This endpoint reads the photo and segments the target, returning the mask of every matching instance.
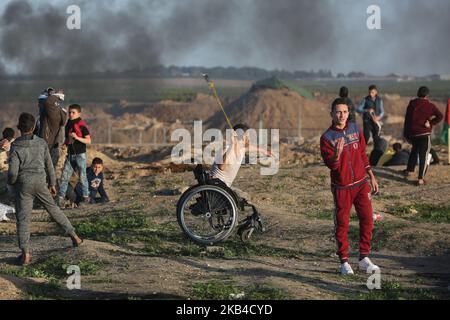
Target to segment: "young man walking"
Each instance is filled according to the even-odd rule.
[[[414,172],[417,162],[417,158],[419,155],[419,172],[417,185],[421,185],[425,184],[424,178],[428,168],[428,159],[431,148],[431,135],[433,127],[443,120],[443,115],[436,106],[429,101],[430,90],[426,87],[420,87],[417,94],[418,98],[413,100],[409,103],[405,117],[404,128],[404,134],[405,140],[412,144],[412,149],[409,157],[407,169],[404,171],[405,177],[409,176],[409,174]]]
[[[354,204],[359,220],[360,231],[359,248],[359,269],[369,272],[380,268],[371,262],[369,258],[371,247],[373,220],[373,213],[371,201],[371,187],[367,179],[368,174],[375,193],[378,193],[378,184],[369,164],[368,158],[366,154],[366,144],[362,133],[357,124],[348,121],[349,109],[346,99],[338,98],[333,102],[331,114],[333,121],[332,126],[321,136],[321,152],[323,160],[330,170],[332,189],[335,206],[335,235],[338,249],[336,254],[340,257],[342,275],[353,275],[354,273],[349,263],[349,252],[348,231],[351,209]]]
[[[368,144],[371,134],[374,141],[380,135],[381,131],[381,126],[380,122],[384,116],[384,106],[383,101],[379,95],[377,87],[375,85],[371,85],[368,89],[369,95],[362,100],[358,107],[356,111],[362,115],[363,121],[363,133],[366,145]]]
[[[23,265],[27,265],[30,263],[31,255],[29,226],[32,212],[34,199],[38,198],[56,223],[71,237],[74,246],[79,246],[82,242],[75,232],[73,227],[67,217],[63,214],[55,203],[52,197],[56,195],[56,179],[52,162],[48,147],[46,141],[34,135],[35,119],[31,114],[24,113],[20,116],[18,127],[21,133],[21,137],[12,144],[9,161],[8,184],[14,186],[16,199],[17,234],[19,242],[19,246],[22,252],[18,262]],[[48,176],[49,184],[47,184],[47,174]]]

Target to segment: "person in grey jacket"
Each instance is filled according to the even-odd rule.
[[[355,111],[362,115],[363,121],[363,133],[366,144],[366,146],[369,142],[371,134],[374,142],[375,143],[376,138],[380,136],[381,130],[381,121],[385,115],[383,99],[379,96],[377,87],[375,85],[371,85],[368,89],[369,91],[369,95],[363,99]]]
[[[19,263],[23,265],[29,265],[31,257],[29,242],[30,238],[29,225],[33,207],[33,202],[35,198],[39,199],[47,211],[58,225],[71,237],[73,245],[78,246],[83,242],[77,235],[68,218],[64,215],[56,204],[52,196],[56,196],[56,178],[48,146],[46,141],[34,135],[35,119],[31,114],[24,113],[20,115],[18,127],[21,133],[21,137],[15,140],[11,147],[9,161],[8,184],[14,186],[16,201],[16,218],[18,242],[22,253],[19,257]],[[48,176],[49,185],[46,181]]]

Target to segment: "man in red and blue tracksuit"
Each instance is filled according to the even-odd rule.
[[[375,193],[378,193],[378,184],[372,172],[366,152],[366,144],[362,131],[356,123],[348,121],[349,109],[346,99],[338,98],[333,102],[331,114],[334,124],[321,136],[321,154],[326,165],[331,171],[331,181],[335,207],[335,235],[338,249],[337,253],[341,262],[341,274],[346,275],[354,274],[349,262],[349,252],[348,231],[351,209],[354,204],[359,220],[360,231],[359,250],[360,254],[359,261],[359,269],[369,272],[379,268],[371,262],[368,257],[370,253],[373,224],[373,213],[371,201],[371,194],[372,190],[367,178],[369,177]]]

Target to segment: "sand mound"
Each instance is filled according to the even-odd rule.
[[[218,107],[213,97],[209,95],[198,93],[193,99],[185,102],[180,102],[168,100],[164,100],[150,106],[145,107],[141,110],[141,114],[147,117],[158,119],[158,121],[165,122],[176,122],[174,121],[192,122],[195,120],[206,120],[216,112]]]
[[[245,123],[253,128],[259,128],[260,120],[265,128],[293,128],[297,126],[300,108],[303,103],[303,100],[298,93],[283,88],[281,89],[265,89],[248,92],[235,101],[228,105],[225,109],[233,124],[241,123]],[[224,129],[226,124],[222,111],[218,111],[215,115],[210,118],[207,123],[208,127]]]

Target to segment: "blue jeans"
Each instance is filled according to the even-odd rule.
[[[82,193],[83,197],[89,197],[89,187],[86,172],[86,153],[75,155],[68,155],[66,160],[64,166],[61,179],[60,187],[58,196],[65,198],[70,180],[74,172],[74,168],[77,170],[82,188]]]

